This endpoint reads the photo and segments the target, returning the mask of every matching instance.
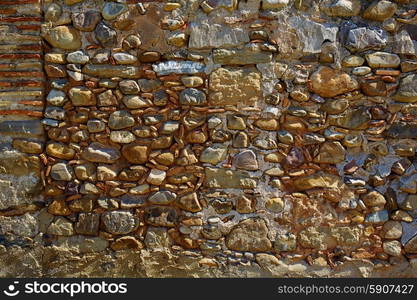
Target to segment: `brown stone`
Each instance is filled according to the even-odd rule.
[[[319,70],[312,74],[310,78],[309,89],[313,92],[323,97],[332,97],[352,91],[358,89],[359,85],[357,81],[351,77],[346,73],[333,69],[329,67],[320,67]]]
[[[124,157],[130,162],[136,164],[145,164],[148,159],[148,154],[149,150],[148,146],[144,145],[134,144],[129,144],[124,146],[123,145],[122,152],[121,150],[123,157]]]
[[[74,157],[75,153],[75,150],[64,144],[56,142],[52,142],[47,145],[46,150],[47,154],[48,154],[54,157],[66,160],[70,160]]]
[[[232,228],[232,229],[226,238],[226,245],[229,249],[237,251],[263,252],[268,251],[272,248],[272,244],[268,237],[268,228],[265,221],[259,218],[251,218],[241,222]]]

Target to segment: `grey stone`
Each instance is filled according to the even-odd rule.
[[[151,65],[153,69],[159,76],[167,75],[172,73],[179,74],[187,74],[204,73],[207,67],[202,63],[190,61],[178,61],[170,60]]]
[[[393,124],[392,124],[388,130],[387,129],[386,134],[388,137],[395,138],[399,138],[412,139],[416,137],[417,135],[417,124],[413,123],[398,122]]]
[[[138,226],[139,222],[137,218],[131,212],[125,211],[114,211],[110,212],[103,213],[101,219],[104,225],[105,229],[109,232],[113,234],[127,234],[135,230]]]
[[[107,146],[97,142],[92,142],[82,153],[82,157],[87,160],[92,162],[111,163],[115,162],[115,161],[121,157],[120,151],[116,148],[109,146]]]
[[[101,15],[99,12],[90,10],[89,11],[72,13],[71,16],[72,22],[74,27],[79,30],[84,31],[90,32],[94,30],[101,19]]]
[[[255,153],[251,150],[245,150],[235,155],[233,160],[233,164],[236,168],[240,169],[249,170],[253,171],[258,169],[259,168],[257,158]]]
[[[302,50],[304,54],[313,54],[322,52],[322,46],[325,41],[332,42],[336,42],[337,40],[338,27],[332,24],[328,23],[323,23],[323,24],[315,22],[303,17],[296,16],[290,18],[289,21],[290,26],[296,30],[298,38],[303,45],[303,49]]]
[[[228,147],[226,145],[220,144],[215,144],[215,145],[208,147],[201,153],[200,160],[202,162],[209,163],[213,165],[217,165],[220,162],[226,159]]]
[[[52,106],[48,106],[45,110],[44,115],[44,117],[57,120],[64,120],[65,118],[66,112],[63,108],[59,107]]]
[[[106,126],[104,122],[100,120],[92,119],[87,122],[87,128],[89,132],[94,133],[101,132],[105,130]]]
[[[80,213],[78,217],[78,220],[76,224],[75,222],[75,230],[78,234],[91,235],[97,235],[98,233],[100,221],[100,215],[96,213]]]
[[[49,93],[46,100],[47,100],[48,103],[55,106],[61,106],[68,100],[65,93],[62,91],[56,89],[52,89]]]
[[[80,64],[86,64],[89,60],[89,56],[84,53],[84,52],[79,50],[79,51],[72,52],[67,55],[67,62],[71,63]]]
[[[20,216],[8,217],[4,216],[0,216],[0,234],[3,235],[7,234],[11,234],[23,237],[33,237],[38,234],[39,230],[39,226],[37,218],[32,214],[27,213]]]
[[[73,171],[72,167],[64,163],[57,163],[53,165],[51,169],[51,177],[55,180],[71,181],[74,175],[74,171]]]
[[[116,63],[121,64],[132,64],[136,62],[138,58],[128,53],[117,52],[119,53],[113,53],[113,58],[115,59]]]
[[[149,202],[153,204],[160,205],[166,205],[172,203],[177,197],[178,196],[174,193],[170,191],[158,191],[150,196],[148,199]]]
[[[388,211],[386,210],[381,210],[383,211],[378,211],[367,214],[365,220],[366,223],[383,223],[387,221],[388,221],[389,217]]]
[[[82,72],[88,75],[94,76],[98,76],[102,78],[107,78],[118,77],[131,79],[132,78],[138,78],[141,76],[141,72],[138,67],[132,66],[109,65],[98,65],[88,64],[83,67]]]
[[[108,126],[112,129],[119,130],[117,129],[122,129],[133,126],[135,123],[135,121],[132,115],[127,111],[116,111],[111,114],[109,118]]]
[[[154,105],[159,106],[163,106],[167,105],[169,99],[169,95],[164,91],[166,90],[159,90],[153,93],[153,101]]]
[[[249,36],[247,32],[242,28],[236,27],[232,27],[228,25],[211,23],[205,20],[201,22],[189,22],[190,29],[189,46],[190,49],[219,48],[235,47],[249,42]]]
[[[188,88],[183,90],[180,94],[180,104],[183,105],[198,106],[203,105],[207,102],[207,98],[205,94],[205,93],[198,89],[194,88]]]
[[[115,45],[117,37],[117,35],[116,31],[102,22],[100,22],[96,27],[94,31],[95,35],[95,36],[100,43],[103,47],[111,47]]]
[[[401,102],[408,102],[413,103],[417,101],[417,75],[415,74],[411,74],[401,79],[399,88],[398,89],[396,93],[393,97],[394,100]]]
[[[136,81],[132,80],[123,80],[119,82],[120,91],[121,90],[123,94],[133,95],[137,94],[141,91],[140,90],[139,86]]]
[[[112,20],[128,10],[128,8],[127,4],[114,2],[106,2],[102,10],[102,15],[105,20]]]
[[[373,49],[381,49],[385,47],[388,41],[388,37],[386,33],[382,29],[371,27],[360,27],[355,24],[352,23],[344,25],[345,28],[342,27],[341,32],[347,29],[347,33],[346,37],[345,42],[346,47],[353,51],[361,51]]]
[[[137,138],[135,138],[134,134],[129,131],[123,130],[119,130],[117,131],[112,131],[110,134],[110,140],[115,143],[119,143],[126,144],[133,142]]]
[[[20,120],[16,121],[5,121],[0,123],[0,134],[15,137],[22,137],[26,136],[33,137],[40,137],[44,135],[44,128],[39,120]]]

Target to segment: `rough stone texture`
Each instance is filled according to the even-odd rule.
[[[0,257],[2,277],[303,277],[416,277],[417,230],[415,217],[417,185],[415,153],[417,148],[416,55],[415,2],[344,0],[336,1],[236,0],[172,1],[50,0],[41,2],[21,0],[1,4],[0,67]]]
[[[252,105],[256,103],[260,99],[261,91],[260,73],[254,68],[219,68],[211,73],[210,78],[210,89],[209,100],[212,105],[235,105],[239,103],[243,104]]]

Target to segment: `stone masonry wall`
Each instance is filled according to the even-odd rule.
[[[0,0],[0,142],[0,248],[1,276],[62,277],[82,276],[147,277],[213,277],[306,276],[323,277],[370,276],[417,277],[417,105],[417,2],[413,0],[179,0],[161,1],[119,0]]]

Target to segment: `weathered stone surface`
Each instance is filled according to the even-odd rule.
[[[404,246],[404,248],[405,252],[414,254],[417,253],[417,235],[416,235],[407,242]]]
[[[113,113],[112,113],[109,118],[109,127],[116,130],[125,128],[130,127],[134,125],[135,121],[131,114],[127,111],[117,111]]]
[[[153,70],[161,76],[166,75],[171,73],[182,74],[188,74],[203,73],[205,70],[206,66],[203,64],[198,62],[188,61],[165,61],[157,64],[153,64],[152,66]]]
[[[131,144],[123,146],[121,153],[122,152],[123,157],[125,157],[129,162],[137,164],[144,164],[148,159],[148,146],[136,144]]]
[[[400,102],[409,102],[413,103],[417,101],[417,75],[413,74],[405,77],[400,81],[400,85],[395,95],[393,95],[393,99]]]
[[[75,50],[81,48],[81,35],[77,30],[70,26],[58,26],[50,29],[47,29],[43,36],[53,47],[59,48],[67,50]]]
[[[210,84],[209,88],[210,92],[209,97],[209,102],[213,105],[224,105],[226,104],[235,105],[239,103],[250,105],[255,104],[260,99],[261,95],[260,79],[261,77],[259,72],[254,68],[219,68],[211,73],[210,78]]]
[[[92,106],[96,104],[96,99],[94,95],[88,88],[82,87],[74,87],[69,90],[68,94],[71,101],[74,106]]]
[[[207,102],[205,93],[198,89],[194,88],[188,88],[183,90],[180,94],[180,104],[182,105],[199,106],[203,105]]]
[[[325,163],[336,164],[344,161],[346,153],[346,152],[345,148],[339,143],[341,142],[336,142],[326,141],[328,142],[324,142],[320,148],[319,154],[314,158],[314,162],[321,163]]]
[[[143,243],[131,236],[125,236],[119,238],[110,245],[110,248],[115,251],[127,250],[131,249],[137,251],[144,248]]]
[[[202,153],[200,157],[200,161],[205,163],[209,163],[213,165],[216,165],[226,159],[228,147],[223,145],[214,145],[206,148]]]
[[[391,126],[386,132],[387,136],[394,138],[414,138],[417,134],[417,124],[411,123],[411,124],[403,122],[397,122],[392,125]]]
[[[265,252],[270,250],[272,246],[271,241],[267,238],[268,232],[268,228],[264,220],[259,218],[252,218],[242,221],[232,229],[226,238],[226,245],[229,249],[237,251]]]
[[[381,206],[385,205],[386,201],[383,195],[380,193],[376,191],[372,191],[363,196],[363,200],[367,206]]]
[[[169,191],[160,191],[151,195],[148,199],[149,202],[153,204],[160,205],[167,205],[173,202],[177,197],[178,196],[174,193]]]
[[[294,186],[297,190],[306,190],[314,188],[330,188],[337,189],[341,188],[342,183],[339,177],[335,175],[320,172],[312,175],[299,178],[298,178],[293,182]]]
[[[291,233],[286,233],[288,234],[278,234],[276,237],[274,244],[274,250],[278,252],[282,252],[293,251],[296,249],[297,244],[296,237],[295,235]]]
[[[376,52],[365,55],[365,58],[368,64],[371,68],[395,68],[399,66],[400,64],[400,59],[398,55],[385,52]]]
[[[382,237],[384,237],[386,239],[396,239],[401,238],[403,231],[401,223],[397,221],[391,221],[391,220],[384,223],[382,231]]]
[[[0,123],[0,132],[2,135],[16,137],[42,137],[44,134],[44,129],[42,125],[39,120],[11,120],[9,121],[4,121]]]
[[[75,235],[68,237],[60,237],[56,240],[55,240],[53,244],[58,247],[65,249],[70,249],[80,253],[90,253],[104,251],[109,245],[108,241],[102,238],[98,237],[87,237],[80,235]]]
[[[190,193],[192,194],[185,195],[181,197],[178,198],[177,202],[176,202],[178,206],[187,211],[192,212],[198,212],[202,210],[202,207],[197,195],[197,193]]]
[[[376,50],[381,49],[386,46],[388,40],[388,36],[382,29],[369,27],[360,27],[352,23],[348,23],[346,26],[346,38],[345,42],[346,46],[352,51],[362,51],[372,49]]]
[[[73,26],[77,29],[83,31],[89,31],[89,32],[93,31],[98,23],[99,23],[101,19],[100,12],[90,10],[85,12],[72,13],[71,16]]]
[[[128,144],[134,142],[136,138],[135,138],[134,134],[129,131],[125,130],[119,130],[115,131],[112,131],[110,134],[110,140],[115,143]]]
[[[95,34],[96,39],[100,42],[101,45],[105,47],[109,47],[113,46],[116,42],[117,38],[117,34],[116,31],[102,22],[100,22],[95,28],[94,32]]]
[[[342,116],[338,116],[330,119],[330,124],[348,129],[362,129],[367,128],[368,123],[371,119],[371,117],[366,107],[360,107],[360,108],[349,110],[346,111]]]
[[[271,62],[272,58],[272,53],[264,51],[254,48],[245,47],[244,49],[217,49],[213,50],[213,59],[216,64],[236,65],[255,64],[262,63],[266,63]]]
[[[322,11],[329,16],[336,17],[350,17],[355,16],[359,14],[361,9],[361,1],[357,0],[339,0],[335,1],[331,0],[326,0],[321,3],[320,7],[321,11]]]
[[[83,67],[82,72],[89,75],[94,76],[98,76],[106,78],[118,77],[125,78],[139,78],[142,72],[138,67],[132,66],[128,66],[106,65],[98,65],[88,64]]]
[[[128,6],[126,4],[113,2],[106,2],[102,10],[102,15],[105,20],[111,20],[115,19],[115,18],[128,10]]]
[[[250,170],[250,171],[257,170],[259,167],[256,155],[252,150],[246,150],[241,152],[234,156],[233,163],[234,166],[239,169]]]
[[[33,237],[38,234],[39,230],[39,223],[36,217],[31,214],[27,213],[21,216],[10,217],[0,216],[0,234],[5,235],[10,234],[23,237]]]
[[[64,144],[56,142],[50,142],[46,147],[46,152],[50,155],[54,157],[67,160],[71,160],[74,156],[75,154],[75,150]]]
[[[64,163],[56,163],[58,164],[54,164],[51,169],[51,177],[56,180],[71,181],[73,177],[73,168]]]
[[[147,207],[145,210],[145,219],[148,224],[156,226],[160,226],[173,227],[177,224],[178,220],[178,215],[175,209],[171,207],[157,206],[153,206],[151,207]]]
[[[212,24],[204,22],[198,23],[191,22],[189,25],[190,29],[189,48],[201,49],[208,48],[213,48],[232,47],[240,45],[249,42],[249,37],[245,31],[241,28],[237,27],[233,27],[223,24]]]
[[[125,211],[114,211],[112,212],[107,212],[102,214],[101,219],[107,231],[114,234],[126,234],[131,232],[137,228],[138,224],[138,220],[132,213]]]
[[[118,159],[121,157],[119,150],[113,147],[104,145],[100,143],[96,142],[93,142],[83,151],[81,156],[85,159],[92,162],[107,163],[112,163]]]
[[[397,5],[396,4],[386,0],[382,0],[378,1],[374,1],[363,13],[364,18],[376,21],[383,21],[387,19],[392,17],[395,13],[397,9]]]
[[[53,235],[66,236],[70,236],[74,234],[73,224],[70,221],[63,217],[57,217],[57,219],[49,225],[48,230],[47,228],[47,233]]]
[[[242,171],[234,171],[225,169],[217,168],[211,168],[207,167],[205,170],[205,186],[213,188],[255,188],[257,184],[257,180],[249,175],[249,173]]]
[[[311,91],[318,94],[323,97],[332,97],[348,92],[358,89],[359,85],[357,81],[351,77],[346,73],[341,72],[328,67],[320,67],[319,70],[312,74],[310,78],[311,83],[310,88]]]

